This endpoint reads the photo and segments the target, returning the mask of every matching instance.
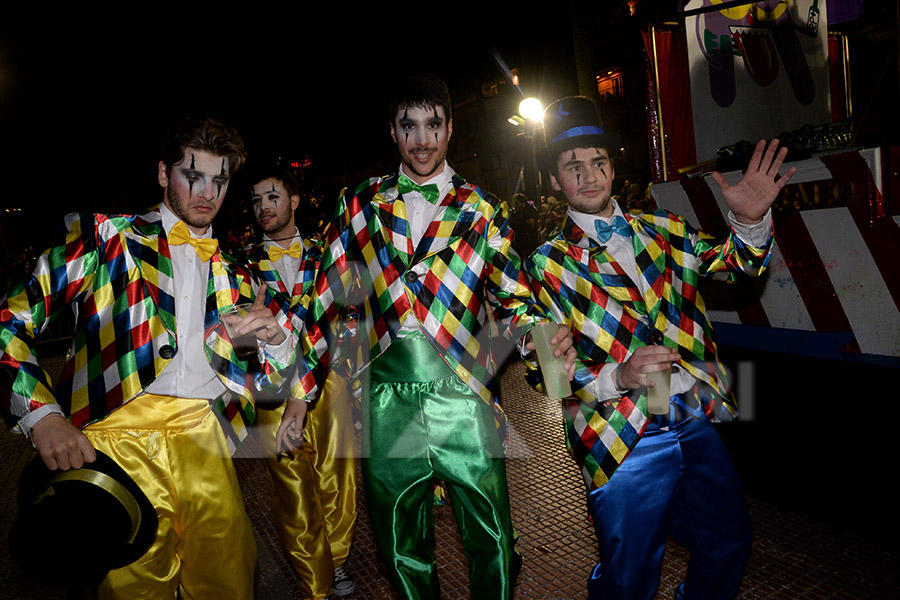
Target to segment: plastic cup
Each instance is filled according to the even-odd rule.
[[[663,371],[652,372],[647,374],[651,381],[654,383],[654,387],[648,387],[648,413],[656,415],[669,413],[670,391],[671,367]]]
[[[256,354],[258,349],[258,344],[255,332],[241,335],[237,334],[232,328],[239,318],[246,316],[248,312],[252,307],[252,303],[243,303],[222,308],[219,312],[220,319],[224,325],[236,354],[241,358],[245,359]]]
[[[531,331],[542,373],[545,394],[552,399],[564,398],[571,395],[571,386],[565,366],[565,354],[557,357],[553,354],[555,347],[549,342],[559,329],[559,325],[551,322],[534,326]]]

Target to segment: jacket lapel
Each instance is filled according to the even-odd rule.
[[[291,299],[292,305],[300,301],[311,289],[314,283],[317,270],[317,266],[321,260],[323,250],[321,244],[316,240],[310,239],[305,241],[307,248],[303,255],[300,266],[300,271],[299,275],[296,279],[291,295]]]
[[[647,316],[647,311],[644,299],[637,285],[610,253],[606,251],[606,246],[597,246],[567,214],[563,227],[563,234],[570,244],[577,246],[582,249],[582,262],[587,268],[594,283],[602,288],[607,294],[627,311],[631,312],[635,316]]]
[[[219,371],[226,386],[239,393],[243,393],[240,387],[244,382],[236,387],[231,366],[227,370],[223,366],[236,360],[232,345],[219,333],[220,325],[219,312],[222,308],[245,301],[250,302],[249,297],[241,298],[244,277],[236,273],[234,264],[223,259],[219,251],[210,259],[204,324],[206,352],[213,369]]]
[[[133,232],[127,230],[125,234],[130,254],[134,257],[148,293],[158,310],[159,316],[165,328],[172,334],[176,331],[174,293],[174,277],[169,247],[158,206],[145,213],[135,217]]]
[[[660,314],[664,299],[667,303],[671,296],[671,286],[672,270],[667,263],[672,258],[669,243],[650,222],[626,215],[626,219],[635,231],[633,242],[637,267],[646,284],[643,296],[648,315],[655,328],[661,330],[665,330],[665,314]]]
[[[466,186],[465,180],[457,174],[453,174],[452,187],[446,196],[441,201],[443,211],[439,220],[433,220],[429,225],[422,239],[416,249],[413,261],[417,262],[429,255],[440,251],[454,243],[457,239],[470,230],[481,217],[479,207],[483,199],[477,188],[470,186]]]
[[[264,251],[263,256],[259,263],[260,274],[267,284],[284,294],[291,295],[279,272],[272,263],[268,256],[268,253]]]
[[[670,258],[669,243],[650,222],[626,214],[625,218],[634,231],[632,241],[638,274],[644,280],[639,286],[604,247],[595,245],[582,230],[567,217],[564,229],[570,242],[588,249],[590,272],[595,283],[603,287],[609,295],[627,309],[650,320],[657,328],[664,329],[665,315],[660,315],[664,300],[668,301],[671,293],[671,282],[672,272],[666,263]]]
[[[399,192],[397,184],[398,176],[395,174],[385,180],[371,200],[371,204],[380,227],[380,231],[385,239],[385,248],[392,263],[394,258],[399,258],[407,268],[410,264],[413,251],[410,235],[405,202]]]
[[[240,302],[240,291],[243,277],[234,273],[234,268],[232,264],[223,260],[218,251],[210,260],[209,265],[205,317],[206,329],[218,323],[218,313],[220,309]]]

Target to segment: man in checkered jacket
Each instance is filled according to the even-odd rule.
[[[344,566],[350,553],[357,515],[354,418],[351,395],[344,370],[333,370],[316,404],[306,415],[306,422],[292,423],[290,445],[278,444],[276,436],[285,408],[281,393],[273,399],[257,399],[257,431],[266,454],[265,462],[273,487],[271,505],[279,537],[293,566],[309,589],[313,600],[348,595],[355,590],[355,581]],[[291,173],[277,166],[265,166],[254,171],[249,179],[252,210],[263,235],[260,241],[246,248],[245,262],[248,269],[275,292],[301,328],[322,252],[322,243],[315,238],[302,236],[296,225],[295,212],[301,200],[297,183]]]
[[[547,320],[535,309],[519,259],[512,248],[507,205],[459,176],[444,160],[452,130],[450,98],[444,83],[430,75],[397,83],[389,113],[391,132],[402,159],[398,174],[372,179],[343,193],[328,238],[306,319],[311,350],[306,353],[311,372],[291,396],[303,398],[323,382],[330,358],[331,327],[348,299],[363,298],[359,305],[359,334],[364,355],[358,371],[362,380],[364,481],[379,553],[401,598],[439,598],[432,516],[434,479],[445,480],[468,557],[472,598],[511,599],[521,560],[514,547],[505,469],[506,420],[497,400],[487,308],[505,335],[520,343],[535,322]],[[552,341],[558,355],[566,354],[570,373],[575,361],[568,330],[561,326]],[[285,412],[285,421],[294,421],[293,407],[304,407],[294,400]]]
[[[31,275],[0,300],[0,369],[6,385],[0,387],[0,409],[12,428],[28,436],[48,468],[68,470],[96,460],[95,448],[112,457],[144,491],[158,513],[159,527],[154,543],[143,557],[131,565],[110,571],[99,587],[100,598],[252,598],[257,546],[245,511],[230,454],[246,435],[254,417],[247,359],[238,355],[219,317],[220,310],[236,304],[254,302],[245,316],[234,318],[234,334],[256,336],[262,379],[279,386],[292,362],[293,336],[289,316],[272,301],[268,289],[219,250],[210,224],[222,205],[231,177],[245,162],[244,144],[232,126],[201,116],[176,122],[164,137],[157,178],[164,191],[163,203],[140,215],[73,214],[68,217],[66,241],[41,255]],[[67,362],[56,388],[38,362],[35,347],[38,335],[66,308],[75,314],[75,330]],[[53,570],[52,559],[35,556]]]
[[[525,263],[536,299],[551,313],[571,324],[579,360],[573,386],[574,396],[564,403],[567,447],[581,468],[588,488],[588,508],[598,536],[600,559],[587,584],[591,598],[652,599],[658,586],[662,558],[669,534],[692,551],[687,577],[677,592],[680,598],[733,598],[739,587],[752,540],[752,528],[742,497],[741,483],[709,418],[731,418],[734,407],[697,286],[701,277],[724,270],[733,277],[759,275],[766,266],[772,236],[771,203],[795,170],[777,176],[787,150],[777,151],[779,141],[760,142],[741,181],[731,187],[718,172],[712,175],[730,208],[731,233],[719,241],[693,229],[683,218],[665,211],[626,215],[609,194],[615,173],[611,151],[618,147],[618,137],[603,130],[595,105],[585,97],[568,97],[555,102],[545,110],[545,161],[553,188],[566,197],[569,207],[561,234],[542,245]],[[647,399],[652,376],[671,367],[669,405],[650,415]]]

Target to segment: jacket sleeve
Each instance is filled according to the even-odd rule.
[[[486,300],[495,318],[502,326],[509,338],[515,341],[520,341],[533,325],[549,320],[549,314],[544,307],[535,302],[528,284],[528,279],[522,268],[522,261],[512,246],[513,232],[509,225],[507,204],[501,201],[497,204],[487,229],[488,247],[491,254],[487,263]]]
[[[290,299],[269,287],[266,282],[261,280],[253,269],[248,269],[243,273],[241,295],[250,294],[248,301],[253,301],[260,292],[265,296],[264,304],[273,314],[276,321],[286,335],[285,341],[276,346],[260,343],[261,351],[259,355],[261,369],[254,374],[254,385],[258,390],[273,393],[283,388],[293,372],[295,362],[302,359],[299,354],[299,336],[298,325],[302,325],[296,317],[290,307]]]
[[[555,321],[567,324],[572,331],[574,344],[577,352],[575,376],[571,383],[573,395],[584,401],[605,400],[620,397],[614,390],[614,385],[610,387],[616,364],[611,362],[599,362],[590,360],[580,348],[581,344],[589,340],[582,340],[578,315],[566,315],[558,297],[559,290],[553,286],[552,278],[547,281],[546,258],[540,249],[525,260],[525,267],[534,300],[542,311],[551,316]],[[526,379],[538,392],[544,393],[543,381],[538,361],[535,352],[525,356]]]
[[[0,302],[0,368],[5,383],[0,390],[0,409],[12,429],[28,434],[32,425],[49,412],[63,413],[57,405],[48,373],[39,365],[35,345],[39,336],[64,309],[71,305],[77,314],[86,295],[92,285],[98,262],[98,237],[95,217],[89,214],[79,215],[72,214],[66,217],[67,232],[63,243],[47,250],[39,257],[33,271],[21,282],[12,286]]]
[[[761,275],[768,264],[773,237],[771,219],[764,222],[769,231],[766,243],[761,246],[751,245],[732,227],[724,238],[717,238],[696,229],[681,218],[669,213],[672,222],[670,240],[675,248],[682,239],[687,242],[686,247],[678,248],[684,252],[688,252],[698,259],[698,273],[702,276],[707,276],[725,271],[730,282],[744,276],[755,277]]]
[[[328,229],[327,241],[323,250],[318,272],[307,302],[303,329],[300,336],[305,365],[303,369],[298,369],[298,377],[291,390],[291,397],[312,400],[323,385],[332,359],[331,350],[336,344],[334,325],[339,322],[354,280],[351,229],[351,218],[353,214],[360,214],[359,207],[354,204],[357,200],[346,188],[342,193],[336,209],[336,214]]]

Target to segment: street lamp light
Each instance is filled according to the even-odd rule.
[[[518,106],[519,114],[526,119],[536,124],[542,123],[543,106],[540,100],[536,98],[524,98]]]
[[[526,126],[526,136],[529,141],[531,153],[531,163],[530,168],[534,187],[533,196],[533,201],[539,204],[541,195],[541,177],[540,170],[537,163],[537,134],[542,125],[543,113],[543,106],[541,101],[536,98],[530,97],[522,100],[518,106],[519,114],[527,121]]]

